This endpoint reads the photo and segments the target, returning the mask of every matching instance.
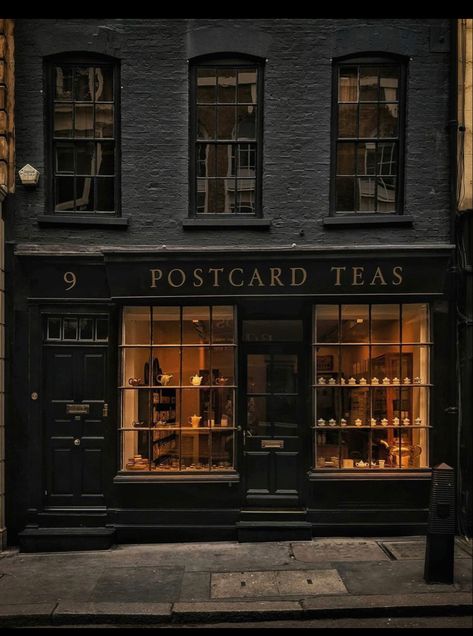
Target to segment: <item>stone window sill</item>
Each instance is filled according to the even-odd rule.
[[[103,227],[121,229],[126,229],[129,224],[129,218],[117,217],[83,216],[61,215],[45,215],[38,218],[38,225],[46,227],[69,227],[73,226],[78,227]]]
[[[326,217],[323,220],[324,227],[335,228],[356,227],[379,226],[387,226],[392,227],[396,226],[403,227],[412,227],[414,220],[413,216],[403,215],[360,215],[353,215],[355,214],[343,216],[341,215]]]

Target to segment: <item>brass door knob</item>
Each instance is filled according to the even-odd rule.
[[[79,446],[81,442],[81,440],[77,438],[77,439],[74,440],[74,445]]]

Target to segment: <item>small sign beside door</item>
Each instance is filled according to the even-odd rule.
[[[67,414],[78,415],[84,415],[89,414],[90,409],[90,405],[88,404],[67,404],[66,407],[66,412]]]

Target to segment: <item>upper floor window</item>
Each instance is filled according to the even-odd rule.
[[[222,214],[259,216],[261,209],[261,160],[262,138],[262,68],[260,64],[246,59],[212,60],[194,64],[191,71],[191,164],[192,168],[191,201],[191,215]]]
[[[334,135],[332,193],[332,212],[344,214],[387,214],[400,213],[402,209],[401,197],[403,172],[403,160],[405,72],[403,64],[398,59],[380,58],[351,58],[337,63],[334,68]]]
[[[116,215],[118,211],[118,160],[117,129],[118,115],[117,90],[118,79],[116,66],[111,63],[56,61],[49,66],[50,140],[51,209],[57,214],[97,214]]]

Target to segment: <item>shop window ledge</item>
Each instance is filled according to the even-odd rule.
[[[160,475],[146,473],[138,475],[135,473],[119,473],[114,477],[113,482],[117,484],[126,483],[128,484],[133,483],[154,482],[167,483],[181,483],[185,482],[200,483],[240,483],[240,476],[237,472],[229,474],[213,474],[202,475],[194,474],[190,475],[185,473],[173,475],[166,474]]]
[[[111,216],[109,217],[92,216],[55,215],[43,215],[37,219],[38,225],[40,226],[69,227],[73,226],[82,227],[103,227],[121,229],[126,229],[129,224],[129,218]]]
[[[322,470],[313,470],[308,473],[309,481],[360,480],[395,480],[404,479],[431,480],[431,468],[423,469],[391,469],[369,470],[356,469],[334,470],[320,469]]]
[[[385,214],[360,215],[352,214],[354,215],[340,216],[335,216],[325,217],[323,220],[323,225],[327,227],[336,228],[355,227],[360,226],[364,227],[371,226],[399,226],[408,227],[413,225],[414,220],[413,216],[393,214],[391,215]]]

